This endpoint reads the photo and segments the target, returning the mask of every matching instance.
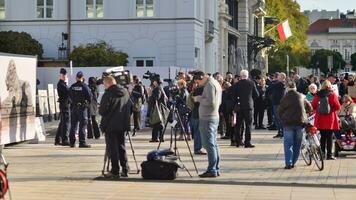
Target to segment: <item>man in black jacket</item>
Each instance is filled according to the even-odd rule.
[[[107,175],[109,176],[120,177],[119,172],[120,170],[118,162],[120,159],[120,164],[122,168],[121,177],[128,177],[129,170],[125,146],[125,138],[126,132],[130,130],[130,117],[131,105],[130,98],[129,94],[127,90],[121,86],[116,84],[115,77],[109,76],[104,78],[104,85],[106,89],[100,103],[99,113],[102,117],[101,126],[103,132],[105,133],[106,137],[107,152],[110,158],[112,166],[111,172]]]
[[[271,102],[273,107],[274,121],[275,124],[278,131],[277,135],[273,137],[276,138],[282,138],[283,136],[283,129],[282,124],[279,117],[278,112],[278,108],[280,104],[280,102],[284,95],[285,95],[286,89],[285,83],[286,77],[285,73],[279,73],[278,76],[278,80],[272,84],[272,95]]]
[[[248,70],[243,70],[240,72],[241,80],[234,85],[233,92],[233,98],[235,102],[235,110],[237,117],[237,126],[235,134],[237,142],[236,146],[239,147],[242,142],[241,139],[240,130],[243,122],[245,122],[245,143],[244,141],[245,148],[252,148],[255,146],[251,144],[251,128],[252,120],[253,100],[258,97],[258,92],[256,86],[254,82],[248,79]]]
[[[55,145],[69,146],[68,135],[69,127],[70,123],[69,118],[70,116],[69,111],[70,113],[69,106],[70,101],[69,94],[69,89],[66,82],[67,80],[67,72],[64,68],[60,68],[60,79],[57,85],[57,89],[59,98],[58,99],[60,111],[60,120],[55,139]]]

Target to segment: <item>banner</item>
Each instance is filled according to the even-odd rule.
[[[36,93],[36,74],[37,58],[33,56],[20,55],[0,53],[0,108],[1,112],[0,123],[0,144],[6,144],[30,140],[34,139],[36,126],[35,117]]]

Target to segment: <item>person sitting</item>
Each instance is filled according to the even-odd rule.
[[[351,97],[348,95],[344,95],[343,99],[342,100],[342,106],[338,113],[338,114],[340,121],[340,126],[343,131],[346,131],[347,127],[343,127],[342,124],[343,124],[342,121],[346,119],[344,118],[349,115],[351,116],[352,120],[356,120],[356,105],[353,101]],[[337,139],[341,139],[341,137],[342,131],[337,131],[335,132],[335,136]]]

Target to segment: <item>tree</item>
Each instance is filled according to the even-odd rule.
[[[351,64],[353,67],[352,66],[352,71],[356,71],[356,52],[352,54],[351,57]]]
[[[284,43],[279,40],[278,32],[274,24],[270,24],[266,25],[265,29],[268,30],[272,28],[272,31],[268,32],[266,35],[272,38],[276,41],[275,47],[268,51],[269,57],[269,67],[270,72],[282,71],[286,71],[286,67],[287,63],[286,55],[288,54],[290,58],[290,67],[291,71],[294,67],[301,66],[308,66],[310,54],[309,48],[306,42],[307,38],[306,32],[309,26],[308,18],[300,11],[300,6],[297,1],[291,0],[266,0],[266,5],[267,15],[276,17],[280,23],[288,19],[291,29],[293,36],[287,39]]]
[[[108,44],[104,41],[99,41],[96,43],[89,43],[85,45],[81,45],[74,48],[70,55],[70,59],[72,60],[74,65],[79,67],[92,66],[126,66],[128,62],[128,55],[120,51],[116,51],[112,46]]]
[[[346,63],[343,59],[341,54],[338,52],[333,51],[324,49],[319,49],[321,50],[317,50],[313,56],[312,55],[309,67],[310,68],[319,68],[321,72],[323,72],[325,75],[330,72],[330,71],[328,67],[328,56],[332,56],[333,58],[333,66],[331,72],[337,72],[340,68],[342,69],[345,67]]]
[[[30,34],[23,32],[5,31],[1,31],[0,34],[0,52],[9,53],[19,54],[32,55],[36,55],[39,57],[37,58],[42,58],[43,52],[42,44],[41,44],[36,40],[32,38]]]

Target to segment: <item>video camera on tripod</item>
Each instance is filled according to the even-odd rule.
[[[114,77],[117,83],[118,84],[124,87],[128,87],[128,86],[131,82],[131,75],[129,70],[125,70],[123,66],[118,66],[120,67],[115,67],[107,69],[106,71],[102,73],[102,77],[98,79],[97,80],[97,84],[99,85],[103,84],[103,81],[105,77],[112,76]]]

